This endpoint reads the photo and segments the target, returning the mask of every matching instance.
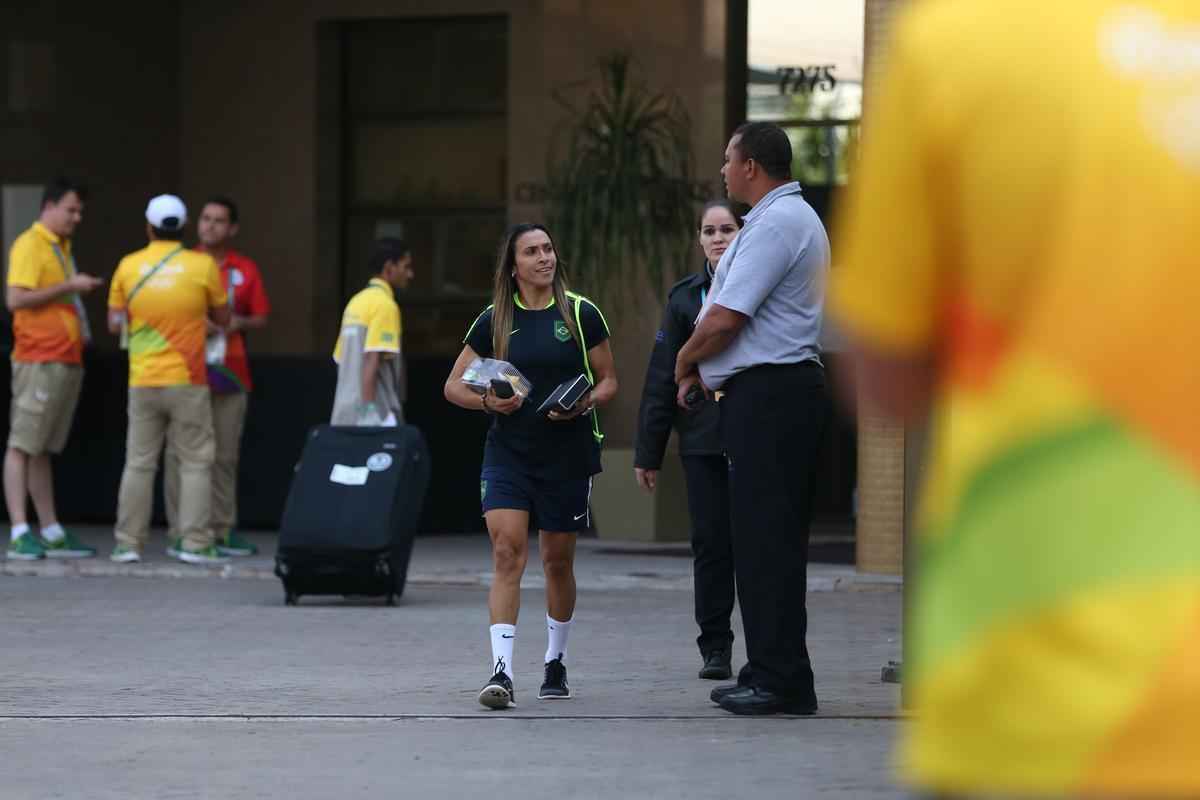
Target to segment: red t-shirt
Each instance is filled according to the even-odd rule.
[[[238,316],[261,316],[269,313],[270,305],[258,267],[254,261],[235,251],[229,250],[220,266],[221,277],[230,298],[232,313]],[[227,335],[226,353],[223,365],[208,365],[208,380],[211,390],[216,393],[249,392],[252,386],[244,334],[240,331]]]

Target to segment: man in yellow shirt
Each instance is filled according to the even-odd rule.
[[[411,251],[400,239],[384,238],[376,242],[369,264],[373,276],[367,286],[351,298],[344,311],[341,330],[333,355],[340,369],[332,419],[333,424],[391,426],[403,424],[404,378],[401,347],[401,316],[394,292],[406,288],[413,277]]]
[[[86,191],[79,183],[61,178],[46,186],[39,220],[13,242],[8,265],[6,304],[13,316],[14,339],[10,431],[4,465],[5,498],[11,526],[8,558],[30,560],[45,557],[91,557],[96,553],[62,528],[57,519],[50,455],[60,453],[66,444],[83,382],[82,353],[89,336],[86,314],[79,296],[100,287],[102,280],[76,270],[71,239],[82,217]],[[40,537],[32,533],[26,517],[27,495],[32,497],[40,525]]]
[[[916,530],[904,670],[914,714],[900,759],[909,782],[941,797],[1200,798],[1200,428],[1194,415],[1200,384],[1200,8],[1196,0],[926,0],[899,20],[877,91],[866,105],[864,147],[832,272],[830,311],[859,353],[857,380],[875,403],[899,416],[919,419],[930,409],[930,450]]]
[[[159,195],[151,200],[146,211],[148,246],[123,258],[114,274],[109,295],[109,329],[126,340],[129,352],[129,418],[125,464],[119,492],[113,561],[138,562],[149,534],[154,479],[165,439],[180,457],[179,531],[183,541],[173,554],[186,564],[220,564],[228,560],[217,551],[210,523],[211,475],[215,445],[205,357],[206,318],[223,327],[230,321],[227,298],[216,263],[209,255],[183,248],[181,241],[187,217],[183,201],[172,195]]]

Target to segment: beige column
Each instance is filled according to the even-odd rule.
[[[856,541],[856,567],[864,573],[902,574],[906,515],[916,478],[913,457],[906,458],[906,433],[903,426],[871,411],[860,396],[858,407],[858,483]],[[866,0],[865,31],[865,81],[869,89],[872,73],[885,49],[889,26],[894,14],[906,0]],[[864,108],[864,137],[870,137],[870,105]]]

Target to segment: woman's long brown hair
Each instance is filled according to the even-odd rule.
[[[524,234],[533,231],[540,231],[546,234],[555,250],[556,266],[553,284],[553,294],[556,305],[571,335],[582,350],[583,344],[573,315],[568,297],[568,288],[563,264],[549,232],[544,226],[534,223],[521,223],[510,228],[502,239],[498,254],[494,283],[492,321],[493,358],[506,361],[515,311],[514,297],[520,291],[515,276],[516,242]]]

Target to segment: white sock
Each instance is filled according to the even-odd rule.
[[[42,527],[40,533],[42,538],[50,542],[55,542],[59,541],[65,537],[65,531],[59,523],[55,523],[51,525]]]
[[[10,537],[12,541],[15,541],[30,530],[29,524],[24,523],[12,525]]]
[[[558,621],[547,615],[546,619],[548,632],[548,645],[545,657],[545,663],[559,657],[565,665],[566,660],[568,636],[573,619],[565,621]]]
[[[493,672],[505,672],[511,681],[513,677],[512,660],[516,629],[514,625],[508,624],[495,624],[490,626],[490,631],[492,650],[492,661],[491,668]]]

